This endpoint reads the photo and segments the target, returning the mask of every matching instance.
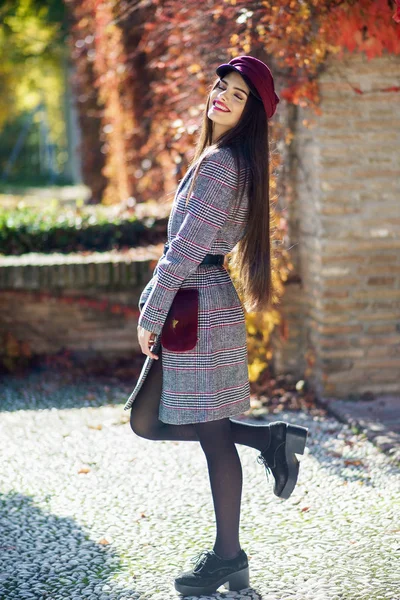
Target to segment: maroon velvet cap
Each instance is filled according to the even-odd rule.
[[[251,56],[238,56],[229,61],[229,63],[219,65],[216,70],[217,75],[221,78],[227,73],[232,70],[236,71],[241,75],[248,85],[251,91],[263,104],[268,118],[272,117],[280,100],[274,89],[274,82],[272,74],[268,66],[260,60]]]

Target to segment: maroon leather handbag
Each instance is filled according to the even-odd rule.
[[[197,342],[198,336],[198,321],[199,303],[198,288],[180,288],[176,294],[171,305],[161,332],[161,345],[168,350],[177,352],[181,352],[193,349]]]

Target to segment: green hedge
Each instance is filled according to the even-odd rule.
[[[9,255],[18,255],[30,252],[48,253],[53,252],[63,252],[67,253],[86,250],[97,251],[105,251],[145,245],[162,242],[166,238],[167,218],[147,217],[141,220],[132,215],[126,216],[111,217],[101,208],[97,210],[92,207],[86,210],[78,210],[73,209],[62,212],[58,209],[51,209],[40,211],[31,207],[25,207],[14,210],[0,210],[0,254]]]

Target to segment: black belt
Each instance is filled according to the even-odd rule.
[[[220,255],[206,254],[200,264],[216,264],[223,265],[224,261],[225,255]],[[168,241],[164,246],[164,254],[167,252],[169,245]]]

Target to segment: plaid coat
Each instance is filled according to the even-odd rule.
[[[175,352],[162,348],[163,384],[158,418],[165,423],[180,424],[209,421],[240,414],[250,408],[250,393],[244,309],[228,272],[223,265],[199,265],[206,253],[225,255],[231,251],[243,235],[247,221],[248,201],[247,189],[235,216],[232,211],[239,183],[243,182],[244,173],[238,175],[232,152],[229,148],[222,148],[206,158],[201,165],[189,202],[185,204],[194,169],[190,169],[178,186],[168,222],[168,250],[158,261],[151,279],[144,289],[139,300],[140,314],[138,324],[156,335],[153,350],[156,354],[160,344],[160,335],[170,307],[179,288],[196,287],[199,291],[199,309],[198,342],[191,351]],[[138,381],[124,408],[131,406],[154,360],[147,356]]]

